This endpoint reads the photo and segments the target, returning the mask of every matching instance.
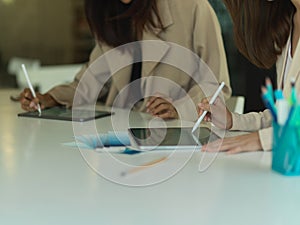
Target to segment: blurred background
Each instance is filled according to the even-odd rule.
[[[94,42],[85,18],[83,5],[84,0],[0,0],[0,28],[1,32],[0,39],[0,88],[11,88],[22,87],[18,78],[18,71],[20,62],[26,62],[27,67],[32,70],[36,68],[47,68],[42,71],[46,76],[55,76],[48,68],[57,69],[66,73],[70,74],[68,79],[72,79],[77,69],[80,68],[80,64],[86,62],[93,46]],[[275,68],[268,70],[263,70],[259,69],[246,60],[237,50],[234,43],[232,29],[232,23],[224,5],[221,0],[208,0],[215,10],[220,22],[227,56],[233,91],[233,95],[241,95],[246,97],[244,112],[255,111],[259,111],[264,109],[260,96],[260,87],[264,82],[265,77],[268,76],[275,82]]]

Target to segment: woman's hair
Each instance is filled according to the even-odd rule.
[[[124,4],[119,0],[85,0],[85,10],[88,22],[91,30],[99,41],[102,41],[111,46],[114,47],[134,41],[137,41],[142,35],[143,30],[146,29],[152,30],[157,27],[162,28],[162,24],[157,7],[156,0],[132,0],[132,2],[128,4]]]
[[[273,66],[277,59],[278,55],[280,55],[288,39],[292,26],[292,17],[295,11],[295,7],[290,0],[277,0],[273,1],[261,0],[223,0],[231,16],[233,21],[235,41],[240,52],[258,67],[267,69]]]

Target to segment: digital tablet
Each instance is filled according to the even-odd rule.
[[[200,146],[207,143],[209,141],[217,140],[219,137],[215,134],[209,129],[204,127],[198,128],[192,135],[192,127],[169,127],[165,128],[129,128],[129,135],[132,146],[142,150],[160,149],[164,150],[165,149],[174,149],[178,148],[187,149],[195,149],[196,146]]]
[[[75,109],[77,110],[68,109],[64,107],[52,107],[54,108],[50,108],[42,110],[42,113],[39,117],[39,113],[37,111],[20,113],[17,115],[20,117],[29,117],[36,118],[49,119],[58,120],[73,121],[82,122],[91,120],[111,115],[112,113],[108,111],[94,111],[82,109]]]

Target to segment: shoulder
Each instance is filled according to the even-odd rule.
[[[214,11],[210,4],[208,0],[158,0],[158,4],[159,10],[163,13],[166,11],[170,11],[172,15],[172,16],[191,17],[197,16],[206,17],[210,17],[212,13],[214,15]]]
[[[169,7],[174,7],[187,10],[189,11],[191,10],[195,10],[195,8],[204,9],[210,8],[210,4],[208,0],[173,0],[158,0],[159,2],[162,1],[166,1],[171,6]]]

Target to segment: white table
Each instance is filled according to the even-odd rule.
[[[72,123],[60,121],[24,118],[19,118],[15,115],[21,111],[19,104],[9,101],[10,90],[1,91],[0,96],[0,195],[0,224],[28,224],[32,225],[55,224],[103,224],[108,225],[123,224],[147,224],[151,225],[168,224],[176,225],[189,224],[221,225],[225,224],[236,225],[270,224],[275,225],[290,224],[299,224],[300,218],[300,179],[296,177],[285,177],[270,170],[270,159],[271,153],[260,152],[231,155],[220,154],[206,172],[198,173],[198,166],[201,153],[195,153],[186,166],[171,178],[161,183],[151,186],[135,188],[116,184],[100,176],[88,166],[78,150],[60,144],[73,140]],[[97,119],[97,125],[104,131],[111,129],[109,118]],[[144,170],[137,174],[134,179],[142,179],[150,171]]]

